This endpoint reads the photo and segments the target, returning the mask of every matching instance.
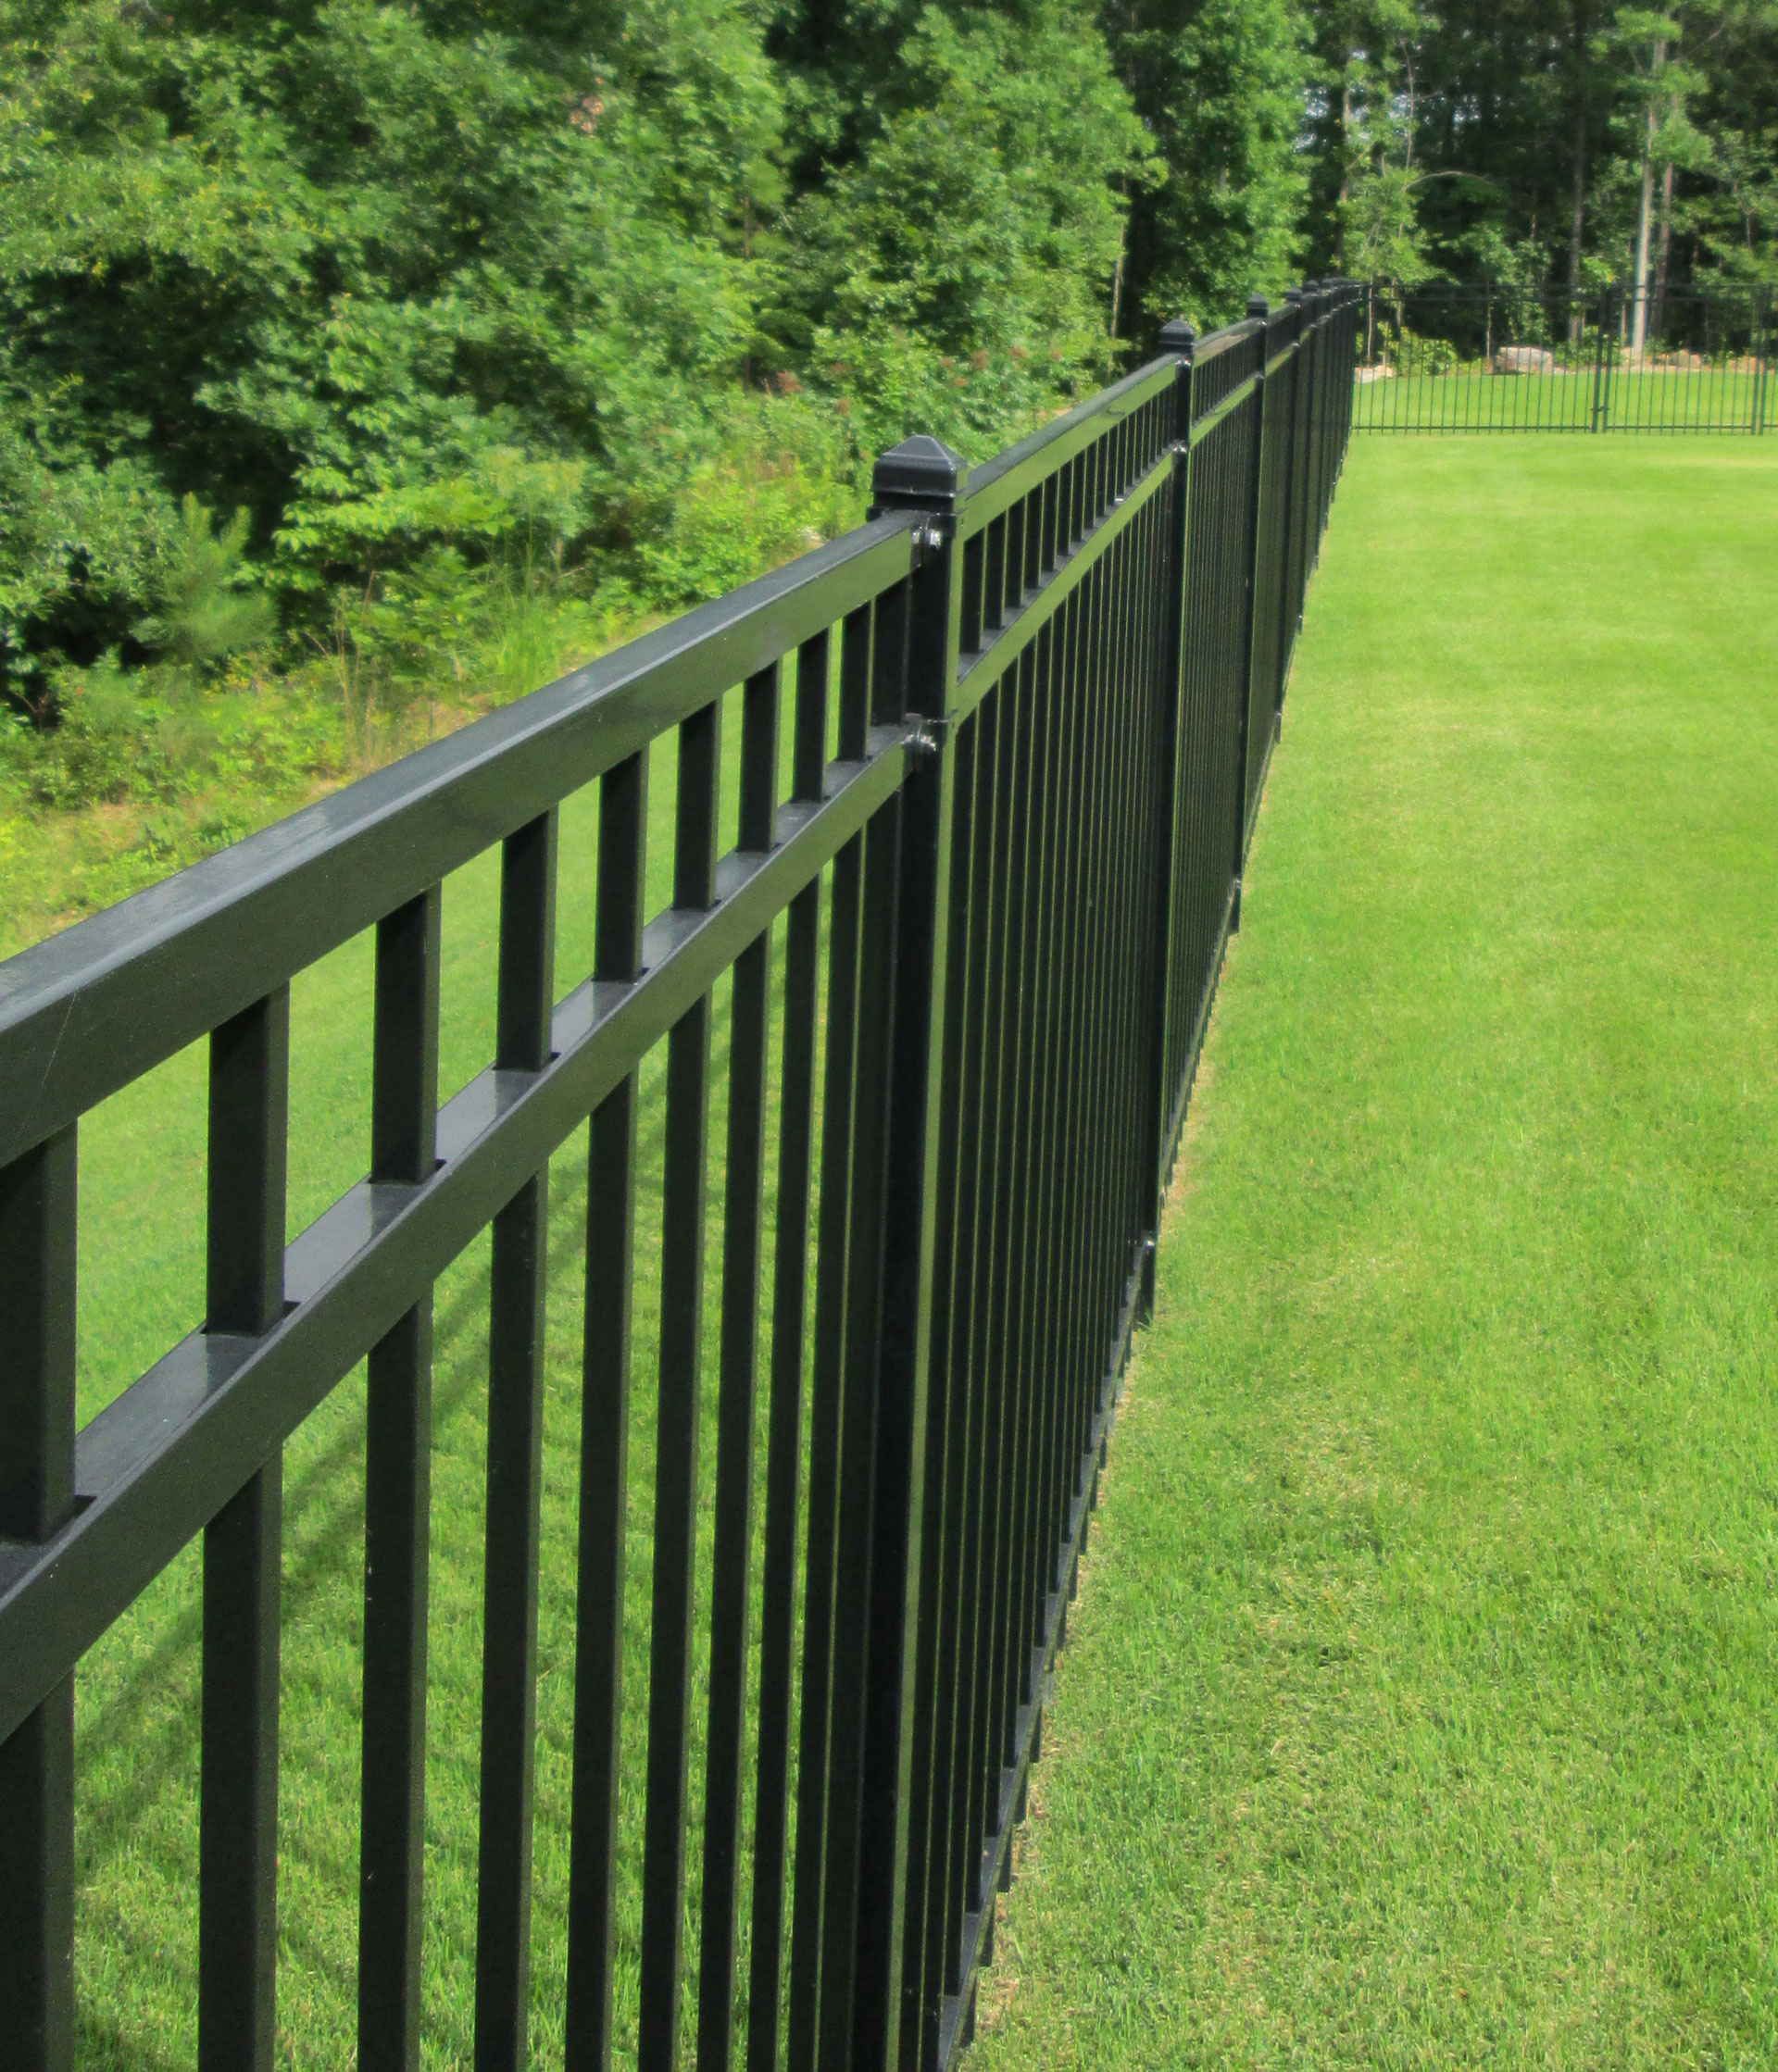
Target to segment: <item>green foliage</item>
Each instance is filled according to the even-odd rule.
[[[1387,349],[1388,358],[1402,373],[1416,376],[1436,376],[1455,371],[1459,364],[1459,356],[1456,346],[1447,339],[1418,335],[1404,326],[1390,341]]]
[[[26,707],[45,715],[54,705],[47,675],[58,660],[91,658],[124,639],[157,597],[158,572],[178,538],[177,510],[145,462],[127,457],[102,466],[81,457],[62,468],[50,468],[31,440],[0,417],[0,680]]]
[[[286,665],[315,657],[389,685],[471,673],[506,614],[541,595],[582,612],[671,605],[735,581],[857,511],[871,451],[920,428],[987,452],[1105,373],[1127,193],[1148,177],[1148,150],[1089,0],[926,8],[860,1],[850,25],[868,69],[798,61],[799,23],[749,0],[607,0],[593,10],[332,0],[287,11],[225,9],[207,0],[0,0],[0,689],[48,721],[59,671],[177,663],[199,673],[279,630]]]
[[[39,804],[60,806],[170,797],[178,790],[178,775],[160,738],[169,709],[162,700],[140,694],[139,687],[112,663],[85,672],[62,671],[56,686],[60,723],[31,759],[26,769],[31,793]]]
[[[54,680],[57,723],[52,730],[9,724],[4,758],[36,805],[61,808],[105,805],[171,803],[214,784],[257,790],[285,787],[328,770],[336,761],[336,737],[323,707],[300,693],[251,683],[202,689],[176,664],[127,671],[109,655],[89,668],[64,666]]]
[[[150,504],[165,533],[181,493],[248,511],[250,537],[291,617],[324,616],[330,586],[446,543],[473,560],[535,534],[586,535],[636,483],[683,475],[697,456],[707,392],[736,367],[751,332],[747,260],[731,247],[733,204],[761,175],[776,137],[776,93],[750,12],[736,5],[635,10],[602,24],[607,56],[515,8],[400,10],[344,0],[287,17],[177,4],[167,12],[90,0],[33,6],[0,5],[0,406],[19,472],[70,482],[60,501]],[[100,619],[89,649],[152,595],[133,567],[114,581],[108,542],[56,551],[69,528],[39,524],[5,559],[26,583],[13,609],[43,644],[90,660],[61,631],[77,608]]]
[[[342,710],[367,715],[438,693],[504,695],[520,655],[715,593],[838,529],[863,506],[872,455],[918,430],[982,459],[1124,365],[1166,316],[1221,322],[1309,262],[1393,283],[1481,270],[1515,291],[1623,270],[1651,161],[1661,168],[1659,278],[1771,281],[1778,244],[1778,0],[1679,0],[1665,15],[1589,0],[312,0],[281,10],[184,0],[0,0],[0,700],[53,726],[64,680],[123,685],[149,705],[199,696],[233,655],[321,685]],[[1573,143],[1583,182],[1576,251],[1567,257]]]
[[[1159,181],[1133,193],[1127,305],[1120,333],[1145,343],[1159,321],[1183,314],[1203,327],[1236,318],[1256,287],[1276,294],[1297,278],[1300,217],[1306,190],[1306,161],[1299,148],[1308,74],[1304,8],[1295,0],[1134,0],[1132,6],[1107,10],[1119,72],[1132,82],[1135,104],[1155,143],[1161,167]]]
[[[914,19],[887,78],[866,91],[858,156],[798,204],[786,270],[784,331],[858,402],[860,438],[875,445],[914,425],[982,452],[1081,383],[1100,378],[1110,362],[1109,292],[1122,240],[1119,186],[1147,175],[1146,141],[1084,0],[1036,0],[1018,12],[927,7]]]
[[[156,610],[136,622],[131,634],[141,646],[193,668],[210,665],[259,645],[270,629],[273,612],[263,593],[250,587],[244,560],[248,530],[247,514],[237,511],[218,534],[211,515],[189,493],[181,505],[179,530],[170,538],[154,585]]]
[[[1509,283],[1585,287],[1633,277],[1646,209],[1650,293],[1683,285],[1778,281],[1778,208],[1772,200],[1778,158],[1778,7],[1770,0],[1684,0],[1663,10],[1596,0],[1322,0],[1308,8],[1316,66],[1308,104],[1311,166],[1308,263],[1407,286],[1440,274]]]
[[[637,593],[670,608],[716,596],[858,523],[865,499],[854,483],[859,468],[846,414],[792,390],[778,396],[739,398],[719,429],[710,458],[639,531],[633,560]]]

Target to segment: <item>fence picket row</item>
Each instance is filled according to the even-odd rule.
[[[276,2053],[281,1473],[285,1442],[358,1362],[369,1358],[358,2062],[411,2067],[421,2049],[432,1286],[470,1240],[493,1228],[475,2036],[479,2066],[528,2062],[549,1159],[578,1128],[590,1129],[566,1991],[557,2033],[570,2072],[604,2072],[615,2051],[629,1415],[644,1057],[665,1044],[662,1285],[640,1879],[638,2064],[932,2072],[967,2043],[1132,1335],[1153,1306],[1155,1240],[1351,415],[1362,292],[1315,283],[1205,339],[1169,325],[1156,359],[974,473],[929,438],[883,456],[867,526],[0,967],[0,2072],[70,2072],[75,2041],[73,1693],[81,1659],[194,1538],[204,1539],[199,2064],[269,2072]],[[210,1040],[207,1318],[76,1430],[77,1130],[82,1114],[202,1036]],[[369,925],[377,930],[372,1134],[368,1176],[283,1250],[293,977]],[[501,847],[497,1048],[486,1071],[440,1101],[440,885],[448,872]],[[595,780],[600,803],[591,974],[555,998],[559,806]],[[648,747],[677,741],[671,904],[646,914]],[[705,1375],[716,1383],[707,1723],[695,1705]],[[739,816],[720,822],[727,693],[740,707]],[[720,1214],[720,1283],[705,1288],[707,1205]],[[719,980],[729,1042],[712,1044]]]
[[[1355,373],[1357,432],[1544,431],[1761,434],[1772,430],[1774,334],[1770,290],[1617,284],[1572,289],[1505,283],[1456,284],[1435,280],[1409,289],[1373,283],[1367,290]]]

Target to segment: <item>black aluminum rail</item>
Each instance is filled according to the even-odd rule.
[[[704,1763],[695,2029],[700,2066],[939,2066],[966,2041],[1130,1338],[1152,1304],[1154,1239],[1277,725],[1304,593],[1349,430],[1358,295],[1331,283],[1202,341],[1170,325],[1158,359],[968,477],[937,442],[913,439],[881,460],[869,525],[0,967],[0,2068],[69,2072],[74,2043],[74,1687],[81,1659],[194,1539],[203,1538],[197,2057],[216,2072],[268,2072],[275,2058],[282,1447],[350,1371],[369,1358],[357,2062],[411,2067],[419,2047],[432,1289],[468,1242],[493,1229],[475,2031],[478,2066],[527,2062],[548,1161],[590,1120],[567,1977],[554,2052],[575,2072],[611,2061],[615,1970],[639,1970],[638,2063],[666,2068],[682,2051],[690,1763]],[[85,1113],[200,1038],[210,1046],[206,1297],[193,1329],[81,1429],[75,1417],[78,1133]],[[666,1045],[653,1544],[638,1941],[620,1951],[617,1904],[632,1329],[643,1060]],[[367,1177],[285,1245],[291,980],[366,929],[376,930],[371,1135]],[[451,1100],[438,1099],[442,880],[492,847],[501,850],[497,1040],[488,1067]],[[560,806],[598,787],[593,969],[559,1000],[553,969]],[[720,1214],[713,1552],[697,1623],[707,1205]],[[645,912],[650,745],[677,743],[671,901]],[[740,707],[739,804],[731,848],[720,829],[724,711]],[[727,1141],[709,1144],[717,984],[726,1017]],[[749,1639],[759,1480],[759,1641]],[[762,1478],[752,1447],[762,1385],[768,1438]],[[779,767],[784,695],[794,700],[790,768]],[[691,1708],[698,1665],[709,1687],[701,1739]]]

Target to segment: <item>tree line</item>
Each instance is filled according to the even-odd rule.
[[[1670,284],[1738,293],[1772,285],[1778,204],[1778,8],[1769,0],[1720,0],[1659,9],[1585,0],[1332,0],[1313,10],[1309,245],[1316,263],[1405,287],[1444,278],[1584,293],[1610,281],[1656,305]]]
[[[1778,0],[1641,8],[1583,0],[0,0],[0,692],[44,728],[94,679],[199,690],[244,651],[423,672],[546,585],[664,609],[720,589],[856,517],[874,451],[921,429],[979,457],[1108,376],[1173,314],[1213,324],[1305,273],[1591,283],[1608,276],[1750,285],[1772,281],[1778,218]]]

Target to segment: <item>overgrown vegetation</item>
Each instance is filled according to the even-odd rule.
[[[1647,267],[1668,278],[1772,279],[1778,131],[1778,13],[1772,0],[1699,0],[1664,14],[1581,0],[595,0],[595,5],[312,0],[273,9],[203,0],[0,0],[0,803],[40,817],[77,805],[122,817],[159,811],[181,861],[202,826],[234,828],[590,651],[638,619],[716,593],[858,518],[875,453],[915,429],[983,457],[1110,372],[1169,314],[1218,322],[1308,265],[1413,281],[1443,270],[1520,281]]]
[[[1021,10],[871,10],[883,62],[856,76],[790,22],[741,0],[568,9],[330,4],[273,11],[129,0],[27,1],[0,7],[0,684],[39,728],[140,675],[144,709],[167,702],[169,669],[197,692],[226,655],[266,649],[358,689],[460,679],[522,605],[572,597],[608,619],[713,593],[857,518],[869,456],[914,421],[981,453],[1105,373],[1112,350],[1103,302],[1121,230],[1118,182],[1150,177],[1145,140],[1082,0],[1038,0]],[[118,774],[81,751],[32,788],[108,796]]]

